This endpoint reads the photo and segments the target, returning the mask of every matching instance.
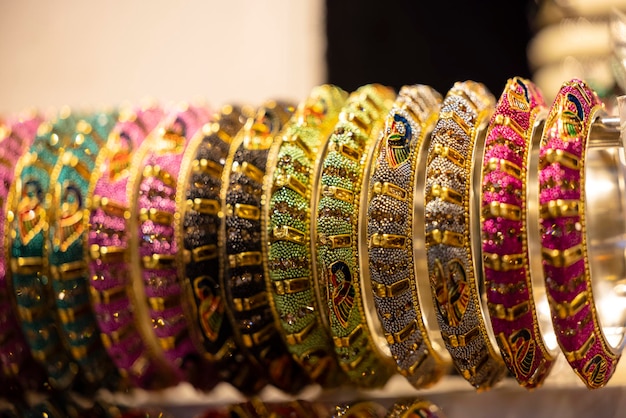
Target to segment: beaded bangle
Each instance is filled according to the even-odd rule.
[[[191,335],[200,353],[212,363],[220,375],[220,380],[229,382],[245,394],[256,394],[266,383],[249,363],[234,341],[231,324],[225,317],[225,306],[219,281],[218,234],[222,209],[220,195],[224,165],[232,142],[252,111],[246,107],[225,105],[211,121],[203,126],[201,135],[197,135],[188,147],[184,158],[178,188],[182,195],[178,200],[181,225],[175,229],[179,236],[178,241],[184,243],[184,253],[178,253],[185,259],[180,261],[181,271],[180,276],[183,280],[186,313],[191,330]]]
[[[51,187],[51,203],[49,211],[49,230],[47,235],[46,252],[48,257],[50,277],[60,325],[59,331],[74,360],[79,364],[84,376],[89,382],[113,389],[119,384],[119,377],[99,337],[98,326],[89,299],[89,273],[85,257],[86,225],[89,217],[88,196],[89,182],[98,154],[117,118],[117,111],[111,114],[95,113],[77,122],[75,134],[60,156],[50,175]]]
[[[225,295],[226,309],[237,344],[244,349],[249,359],[260,371],[264,371],[269,382],[278,388],[290,393],[295,393],[309,383],[309,379],[292,358],[281,339],[269,304],[263,266],[261,230],[261,214],[264,202],[262,188],[266,171],[268,153],[278,134],[295,110],[291,105],[283,102],[269,101],[258,109],[255,116],[248,120],[233,143],[224,168],[221,195],[224,218],[220,230],[220,240],[217,245],[224,248],[220,277]]]
[[[603,104],[594,91],[583,80],[573,79],[561,85],[547,118],[540,147],[539,174],[539,207],[544,278],[556,337],[560,347],[572,369],[591,390],[607,384],[614,372],[624,346],[625,303],[620,279],[624,277],[624,238],[626,227],[623,212],[626,207],[624,185],[624,150],[622,140],[607,145],[601,136],[595,137],[592,127],[593,120],[604,113]]]
[[[333,418],[379,418],[386,415],[387,409],[383,404],[377,401],[367,400],[359,400],[346,404],[336,405],[331,411]]]
[[[91,302],[97,319],[103,344],[121,374],[134,386],[151,389],[167,386],[176,382],[175,377],[164,372],[164,368],[143,341],[135,325],[130,297],[131,285],[127,255],[129,237],[127,223],[129,212],[129,202],[126,194],[131,158],[145,138],[154,130],[165,114],[158,105],[129,111],[122,111],[103,148],[100,153],[91,177],[88,195],[92,203],[88,225],[87,251],[89,262]]]
[[[311,235],[312,191],[320,164],[318,157],[338,119],[339,113],[347,97],[347,93],[335,86],[325,85],[314,88],[307,100],[302,102],[280,135],[282,140],[276,142],[269,153],[265,189],[267,203],[262,216],[262,241],[268,243],[267,254],[264,258],[268,265],[268,274],[265,275],[269,298],[276,322],[288,349],[296,361],[307,373],[311,379],[325,387],[337,386],[345,380],[336,359],[329,333],[322,320],[316,289],[316,282],[313,275],[316,271],[311,256]],[[299,257],[306,260],[305,266],[297,268],[280,262],[290,257]]]
[[[369,272],[365,263],[359,264],[359,259],[366,259],[365,228],[361,228],[367,207],[366,193],[361,193],[363,178],[368,176],[368,169],[372,155],[371,149],[382,130],[385,117],[389,112],[396,93],[390,88],[379,85],[365,85],[350,94],[324,152],[318,199],[316,233],[319,286],[328,290],[324,300],[328,305],[329,322],[335,350],[340,366],[354,385],[364,388],[372,388],[384,385],[395,370],[388,347],[385,342],[376,315],[370,315],[367,297],[369,290]]]
[[[179,109],[174,109],[165,119],[157,134],[149,140],[144,140],[139,149],[138,156],[131,165],[131,178],[127,186],[128,200],[131,204],[129,224],[131,234],[128,246],[130,250],[129,258],[133,285],[133,301],[142,336],[159,357],[163,359],[172,373],[202,389],[210,389],[216,382],[213,371],[208,372],[189,336],[189,330],[182,306],[181,281],[178,275],[177,254],[182,244],[177,241],[175,233],[175,222],[177,203],[177,182],[183,155],[191,139],[210,118],[209,110],[202,106],[185,106]]]
[[[416,417],[425,418],[445,418],[446,416],[443,412],[440,407],[428,400],[420,398],[410,401],[396,401],[389,410],[385,418],[412,418]]]
[[[75,129],[76,119],[68,109],[63,109],[55,119],[41,124],[36,137],[29,149],[19,160],[16,169],[16,180],[12,186],[7,199],[10,208],[7,214],[8,227],[7,258],[11,266],[8,283],[11,296],[16,304],[16,313],[33,356],[48,372],[48,381],[53,388],[63,390],[70,388],[79,372],[79,366],[71,360],[70,353],[65,349],[56,325],[57,319],[55,312],[52,291],[47,269],[48,261],[45,255],[45,245],[48,226],[48,214],[50,202],[50,174],[62,150],[70,141]]]
[[[4,239],[0,240],[0,254],[4,255],[0,259],[0,372],[8,379],[19,379],[24,389],[33,389],[37,387],[38,383],[45,380],[44,373],[39,367],[31,367],[33,360],[27,343],[20,329],[19,324],[12,305],[7,282],[8,259],[4,256],[8,247],[6,242],[10,233],[8,226],[7,213],[9,207],[8,196],[15,177],[15,167],[19,159],[28,149],[32,143],[42,119],[39,115],[26,115],[8,121],[6,126],[0,125],[0,198],[2,205],[0,209],[0,230],[4,231]]]
[[[467,82],[456,82],[444,100],[428,151],[425,192],[425,226],[428,267],[433,301],[436,307],[437,319],[445,344],[459,373],[478,390],[486,390],[502,379],[507,370],[495,342],[491,342],[489,332],[490,322],[483,317],[486,313],[481,303],[482,268],[480,264],[480,230],[477,200],[473,194],[474,186],[479,180],[474,176],[481,171],[473,169],[475,160],[482,162],[482,148],[484,139],[482,126],[487,124],[495,103],[494,98],[481,83]]]
[[[424,177],[423,173],[425,160],[422,156],[428,143],[425,139],[434,125],[442,100],[442,96],[427,85],[403,86],[391,111],[387,116],[384,132],[374,150],[374,164],[368,186],[368,228],[369,266],[374,304],[392,355],[396,362],[398,372],[406,377],[411,384],[418,388],[432,385],[448,372],[451,362],[438,330],[429,288],[419,290],[420,283],[428,286],[428,281],[419,279],[427,276],[427,267],[420,262],[425,259],[424,254],[414,254],[414,225],[416,244],[424,241],[417,236],[423,223],[423,213],[418,216],[412,212],[423,209],[423,202],[413,202],[418,176],[423,186]]]
[[[516,77],[509,80],[497,104],[488,129],[483,162],[481,215],[483,260],[489,315],[493,329],[505,363],[521,385],[531,389],[541,385],[553,366],[556,355],[556,345],[548,349],[540,331],[547,325],[551,325],[548,317],[547,324],[540,322],[534,299],[543,293],[543,277],[540,270],[531,272],[530,258],[528,245],[530,220],[527,214],[530,206],[536,208],[536,202],[530,200],[526,190],[533,174],[537,177],[530,158],[538,149],[538,143],[531,143],[535,135],[538,120],[544,120],[547,112],[541,92],[531,81]]]

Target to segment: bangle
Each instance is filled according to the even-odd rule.
[[[48,216],[50,201],[46,198],[50,189],[50,174],[63,148],[68,145],[75,130],[77,118],[65,107],[55,119],[44,122],[39,126],[37,134],[28,151],[20,157],[15,170],[16,175],[7,199],[9,206],[7,214],[8,237],[6,247],[10,268],[7,282],[19,321],[33,357],[47,370],[49,384],[53,389],[65,390],[70,388],[79,372],[79,368],[63,345],[57,326],[57,319],[50,281],[48,280],[47,261],[44,250],[44,244],[49,223]]]
[[[250,365],[234,341],[231,324],[225,317],[225,307],[219,282],[218,234],[222,209],[220,195],[224,165],[234,138],[253,111],[245,107],[225,105],[213,119],[202,127],[202,135],[196,135],[189,146],[183,159],[178,189],[182,194],[178,200],[181,225],[177,227],[178,241],[184,243],[184,253],[178,253],[185,259],[180,261],[181,270],[180,277],[184,278],[183,286],[187,319],[190,325],[191,335],[199,351],[213,365],[220,375],[220,380],[229,382],[244,394],[256,394],[266,383]]]
[[[337,405],[332,409],[332,418],[377,418],[385,416],[387,412],[387,408],[383,404],[376,401],[368,400],[358,400],[350,403]]]
[[[428,266],[433,301],[436,307],[436,316],[446,346],[459,373],[478,390],[487,390],[504,377],[507,370],[497,347],[489,334],[490,323],[485,319],[486,309],[481,305],[482,297],[479,284],[481,280],[479,215],[474,213],[479,203],[473,193],[474,187],[480,180],[474,177],[478,171],[473,168],[479,157],[482,163],[482,148],[484,144],[483,126],[487,124],[496,100],[481,83],[467,81],[455,83],[445,97],[427,154],[426,184],[424,189],[426,246]]]
[[[50,276],[58,317],[60,321],[59,332],[72,357],[79,365],[83,375],[89,383],[115,389],[119,384],[119,376],[99,337],[98,326],[90,303],[88,287],[89,275],[84,253],[89,209],[87,204],[89,183],[98,154],[117,118],[117,112],[108,114],[104,113],[95,113],[78,121],[71,141],[59,155],[57,162],[50,175],[50,186],[51,201],[49,212],[49,230],[45,247],[48,259]]]
[[[163,367],[142,339],[134,321],[129,293],[131,289],[128,260],[128,244],[129,238],[127,221],[129,214],[129,202],[126,194],[131,158],[145,138],[154,130],[164,115],[164,111],[157,105],[133,110],[123,110],[100,153],[91,177],[88,195],[92,201],[88,227],[88,237],[86,241],[90,276],[89,285],[91,301],[104,346],[119,372],[134,386],[149,389],[165,387],[175,382],[175,376],[168,376]]]
[[[443,412],[440,407],[428,400],[421,398],[410,401],[398,401],[393,404],[385,416],[385,418],[411,418],[415,417],[426,418],[445,418],[446,416]]]
[[[481,217],[483,262],[489,315],[492,327],[503,358],[510,371],[522,386],[532,388],[540,386],[548,375],[555,361],[558,347],[547,347],[541,332],[551,326],[550,319],[541,317],[536,307],[535,298],[545,294],[542,271],[532,271],[528,244],[531,221],[528,209],[537,207],[527,189],[527,184],[535,182],[537,177],[536,171],[539,136],[533,134],[542,130],[537,128],[540,121],[545,119],[547,111],[541,92],[531,81],[517,77],[509,79],[497,104],[487,132],[483,162]]]
[[[314,88],[309,96],[298,108],[269,153],[265,189],[267,203],[262,218],[262,241],[268,243],[265,259],[269,273],[265,275],[269,298],[276,323],[288,350],[313,381],[325,387],[337,386],[344,380],[332,347],[331,337],[322,320],[314,276],[315,270],[311,256],[311,236],[312,191],[317,170],[320,166],[318,157],[338,119],[339,112],[347,97],[347,93],[336,86],[325,85]],[[280,262],[290,257],[300,257],[307,262],[300,268]]]
[[[3,205],[0,209],[0,230],[4,231],[4,239],[0,240],[1,249],[0,266],[0,376],[4,375],[8,379],[18,379],[24,390],[36,388],[39,384],[45,380],[45,372],[38,367],[30,367],[34,362],[27,343],[19,327],[18,319],[14,312],[9,293],[7,278],[8,271],[10,267],[7,262],[8,258],[4,256],[8,248],[7,241],[10,233],[7,216],[10,207],[7,199],[15,177],[15,167],[19,159],[28,149],[34,140],[38,127],[42,122],[42,118],[37,114],[18,117],[13,120],[8,120],[6,126],[0,125],[0,141],[2,145],[0,149],[0,201]]]
[[[129,221],[130,239],[128,243],[133,302],[142,335],[148,345],[167,367],[169,373],[202,389],[209,389],[216,384],[215,375],[200,358],[190,338],[188,325],[182,307],[181,281],[178,276],[179,270],[177,265],[179,248],[183,245],[176,240],[175,223],[178,193],[177,182],[181,167],[181,161],[190,140],[210,118],[209,110],[203,106],[185,105],[170,111],[155,134],[142,142],[137,155],[131,164],[131,177],[127,186],[127,199],[131,204]]]
[[[280,337],[269,304],[264,276],[260,216],[263,203],[262,187],[264,182],[268,152],[282,128],[291,116],[294,110],[290,103],[270,101],[259,107],[254,117],[250,117],[232,144],[224,169],[221,193],[221,198],[224,214],[218,245],[224,248],[221,269],[221,280],[225,298],[227,315],[232,325],[235,340],[247,355],[249,360],[270,383],[287,393],[294,393],[302,389],[310,381],[291,357]]]
[[[368,187],[367,231],[369,266],[373,299],[389,349],[396,362],[396,368],[415,388],[426,387],[435,383],[449,371],[451,362],[440,335],[429,294],[430,288],[419,291],[420,283],[428,286],[428,280],[418,280],[427,276],[424,254],[414,253],[418,243],[423,242],[418,236],[425,215],[414,213],[423,209],[423,202],[414,202],[415,190],[424,180],[424,171],[425,159],[420,157],[424,154],[427,143],[425,139],[434,125],[442,100],[442,96],[427,85],[402,86],[392,109],[386,118],[383,134],[379,139],[374,151],[374,161]]]
[[[572,369],[590,389],[605,386],[615,371],[624,343],[624,302],[618,279],[624,276],[624,259],[622,241],[626,228],[622,213],[625,207],[624,196],[624,152],[622,143],[605,144],[602,137],[595,138],[591,126],[596,117],[604,114],[603,105],[597,95],[584,81],[572,79],[561,86],[548,115],[541,142],[539,166],[539,210],[544,278],[556,337],[560,347]]]
[[[352,384],[364,388],[380,387],[385,384],[395,370],[392,360],[376,315],[371,315],[366,304],[369,282],[367,265],[359,266],[359,259],[366,259],[364,231],[359,228],[367,208],[366,193],[361,193],[363,178],[367,176],[373,144],[382,130],[385,118],[396,96],[392,89],[381,85],[372,84],[361,87],[349,96],[324,152],[319,189],[319,200],[317,211],[316,233],[319,287],[328,291],[325,297],[334,348],[341,367]]]

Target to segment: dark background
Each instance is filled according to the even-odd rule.
[[[533,35],[532,24],[536,7],[535,2],[515,0],[490,2],[467,1],[373,0],[326,0],[327,81],[350,91],[368,83],[380,83],[398,89],[405,84],[428,84],[444,95],[456,81],[472,80],[484,83],[494,95],[498,96],[509,78],[516,76],[531,78],[526,55],[527,44]]]

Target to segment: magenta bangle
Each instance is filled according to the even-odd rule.
[[[164,114],[163,110],[157,105],[121,115],[101,152],[90,187],[93,191],[88,240],[89,267],[92,278],[90,282],[91,300],[105,348],[122,375],[127,376],[130,384],[147,389],[161,387],[176,383],[175,377],[164,375],[155,357],[143,341],[134,321],[129,293],[131,289],[127,252],[129,238],[127,223],[129,203],[126,191],[128,182],[131,157],[143,141],[157,126]]]
[[[130,215],[130,230],[134,232],[129,245],[136,309],[143,327],[149,326],[149,331],[144,333],[172,371],[196,386],[207,388],[215,383],[199,363],[204,364],[189,335],[189,328],[182,305],[183,299],[179,267],[177,263],[178,251],[182,251],[183,245],[177,242],[174,223],[176,210],[177,182],[183,156],[190,140],[210,118],[209,109],[199,106],[188,106],[181,109],[173,110],[166,118],[156,134],[149,140],[142,143],[136,163],[131,171],[135,176],[128,188],[128,200],[135,200]],[[184,375],[183,369],[197,375]]]
[[[520,385],[530,388],[540,386],[548,375],[558,354],[557,347],[548,348],[541,334],[542,325],[551,327],[549,319],[538,317],[535,299],[536,288],[537,281],[543,286],[541,271],[531,272],[528,239],[529,230],[527,185],[530,181],[528,170],[532,149],[534,128],[538,117],[545,117],[547,110],[541,93],[531,81],[516,77],[509,80],[497,104],[488,129],[483,163],[482,196],[482,245],[487,296],[490,321],[505,363]]]
[[[555,98],[546,122],[541,144],[539,166],[539,210],[544,277],[556,338],[570,366],[589,388],[598,388],[607,384],[616,369],[624,343],[624,311],[623,292],[619,292],[619,284],[624,276],[623,236],[626,232],[624,193],[623,146],[620,141],[608,145],[601,136],[595,139],[591,128],[595,118],[604,114],[603,105],[597,95],[584,81],[574,79],[563,84]]]
[[[0,265],[0,370],[8,379],[17,378],[25,389],[34,388],[33,383],[45,381],[44,371],[35,364],[28,345],[21,332],[17,317],[15,316],[7,285],[7,272],[9,268],[5,255],[7,250],[5,240],[0,241],[1,250]],[[15,178],[15,167],[20,156],[27,151],[36,135],[37,129],[43,119],[38,115],[29,115],[22,117],[17,117],[7,121],[6,127],[0,126],[0,201],[3,205],[0,209],[0,228],[4,233],[5,238],[9,233],[7,219],[7,199],[10,187]],[[28,376],[23,375],[28,370]]]

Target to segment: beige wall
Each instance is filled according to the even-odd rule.
[[[62,0],[48,1],[26,0],[15,1],[1,0],[0,8],[0,115],[33,107],[47,109],[67,105],[78,107],[111,106],[151,98],[167,101],[204,99],[215,106],[234,101],[254,104],[270,98],[300,99],[306,96],[310,88],[325,79],[324,13],[322,0],[291,1],[285,0],[184,0],[180,1],[150,0],[133,1],[113,0],[99,2],[79,0]]]

